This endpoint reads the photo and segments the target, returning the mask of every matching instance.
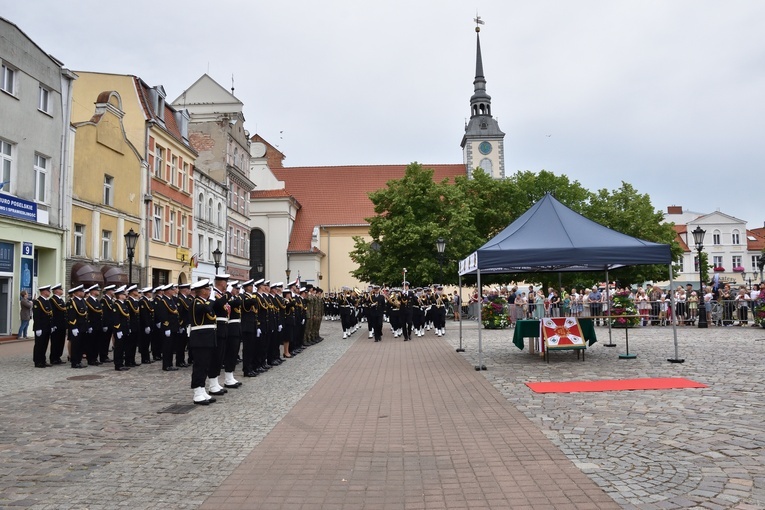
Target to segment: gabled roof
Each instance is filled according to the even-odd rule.
[[[483,273],[507,273],[561,271],[590,271],[610,269],[629,265],[650,264],[669,264],[672,260],[670,245],[651,242],[632,237],[610,229],[591,220],[565,206],[548,193],[516,220],[477,250],[460,262],[460,274],[474,273],[478,270]]]
[[[141,106],[147,119],[155,121],[155,125],[162,127],[164,124],[164,130],[172,137],[176,139],[179,143],[188,148],[194,155],[198,155],[198,153],[191,144],[183,139],[180,129],[176,122],[175,115],[176,110],[165,101],[164,104],[164,119],[160,119],[149,99],[149,85],[140,78],[132,75]]]
[[[285,189],[258,190],[257,190],[257,189],[250,192],[250,197],[253,199],[278,198],[292,197],[289,192]]]
[[[184,106],[199,105],[216,105],[223,108],[223,112],[242,112],[243,103],[235,96],[207,74],[205,73],[175,99],[172,103]]]
[[[407,165],[373,165],[365,166],[287,167],[271,169],[277,179],[284,182],[286,191],[302,205],[294,223],[288,249],[289,253],[310,251],[313,228],[317,226],[368,226],[366,218],[374,216],[374,207],[367,194],[385,187],[388,181],[403,178]],[[446,178],[453,179],[457,176],[466,174],[464,164],[451,164],[449,165],[422,165],[434,169],[434,181],[440,181]]]
[[[757,229],[746,230],[747,240],[747,251],[761,251],[765,246],[765,228],[757,228]],[[749,237],[753,237],[755,239],[750,241]]]
[[[685,252],[689,252],[690,249],[685,240],[682,234],[687,234],[687,225],[683,224],[678,225],[673,225],[673,229],[675,230],[676,234],[675,239]]]

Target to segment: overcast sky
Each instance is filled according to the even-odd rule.
[[[592,190],[617,188],[623,180],[650,196],[655,209],[676,205],[701,213],[720,211],[747,221],[751,229],[765,222],[765,34],[765,2],[757,0],[644,0],[628,1],[388,0],[382,3],[347,0],[233,1],[134,1],[123,3],[79,0],[0,0],[0,13],[71,69],[136,74],[152,85],[163,85],[171,101],[205,72],[228,89],[234,76],[235,95],[245,104],[246,129],[264,137],[285,153],[287,166],[359,164],[462,163],[460,144],[473,90],[476,10],[485,22],[481,34],[484,68],[493,111],[505,133],[505,172],[544,169],[568,176]]]

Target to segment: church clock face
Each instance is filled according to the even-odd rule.
[[[481,154],[486,155],[488,155],[492,150],[492,146],[488,141],[484,141],[479,144],[478,148]]]

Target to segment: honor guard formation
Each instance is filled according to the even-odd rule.
[[[191,366],[191,386],[194,404],[205,405],[215,402],[214,396],[220,396],[243,385],[235,377],[237,365],[241,364],[243,377],[256,377],[324,339],[318,333],[324,313],[323,289],[307,284],[301,287],[298,280],[286,284],[264,280],[230,281],[229,275],[222,274],[190,284],[169,284],[164,286],[139,288],[135,285],[117,287],[113,285],[85,288],[81,285],[69,289],[67,301],[61,284],[40,287],[32,308],[35,334],[33,360],[36,367],[43,368],[61,364],[68,338],[68,360],[74,370],[112,362],[117,372],[161,361],[163,371],[173,372]],[[220,379],[221,371],[224,376],[222,386]]]
[[[340,293],[330,293],[324,299],[325,319],[334,321],[340,319],[344,338],[348,338],[361,327],[362,322],[367,322],[369,338],[377,342],[382,340],[383,323],[388,321],[394,339],[403,336],[404,341],[412,340],[412,335],[419,337],[424,335],[426,330],[434,330],[436,336],[444,336],[447,310],[452,300],[440,284],[430,287],[411,289],[409,282],[404,281],[401,288],[381,289],[379,285],[372,285],[364,292],[344,286]]]

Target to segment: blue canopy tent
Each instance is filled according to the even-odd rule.
[[[585,271],[604,271],[608,282],[608,270],[631,265],[650,264],[668,264],[670,281],[673,286],[671,249],[669,245],[650,242],[620,233],[597,223],[568,208],[548,193],[516,220],[477,250],[461,261],[459,265],[460,288],[462,275],[476,274],[479,293],[481,289],[481,274],[538,272]],[[482,346],[481,341],[481,330],[479,326],[479,368],[484,367],[481,363]],[[677,360],[677,337],[675,329],[675,357]]]

